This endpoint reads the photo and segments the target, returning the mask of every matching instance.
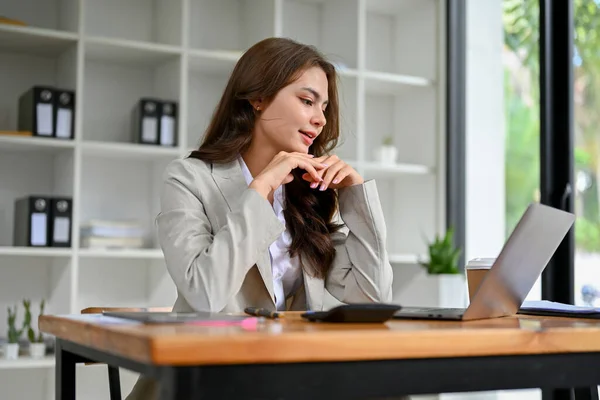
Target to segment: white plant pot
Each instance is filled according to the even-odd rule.
[[[382,164],[388,165],[392,165],[396,163],[398,152],[397,148],[395,146],[385,145],[378,148],[375,152],[375,157],[378,162]]]
[[[4,358],[7,359],[11,359],[13,360],[18,358],[19,354],[19,343],[7,343],[3,345],[4,353]]]
[[[42,358],[45,356],[46,350],[46,344],[42,342],[43,343],[30,343],[29,346],[29,353],[32,358],[37,359]]]
[[[462,274],[448,274],[432,275],[428,274],[423,267],[416,265],[407,265],[394,269],[394,275],[393,302],[406,306],[429,307],[467,307],[467,288],[465,276]]]

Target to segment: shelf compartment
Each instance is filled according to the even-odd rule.
[[[242,54],[241,52],[231,51],[221,51],[199,50],[190,50],[189,55],[189,68],[192,73],[221,74],[230,74]]]
[[[79,249],[80,258],[99,259],[128,259],[151,260],[162,260],[164,257],[161,249],[94,249],[83,248]]]
[[[427,254],[427,241],[431,239],[437,231],[437,201],[439,194],[437,190],[437,178],[432,175],[403,175],[377,180],[377,186],[382,207],[388,226],[387,249],[389,255],[414,255]],[[402,229],[394,229],[391,221],[395,221],[402,226]]]
[[[81,188],[80,226],[85,228],[91,220],[133,222],[142,230],[142,242],[140,250],[131,250],[131,255],[156,254],[147,251],[147,249],[157,249],[156,236],[155,218],[159,211],[160,191],[162,187],[162,178],[165,168],[171,160],[169,158],[161,159],[154,158],[144,163],[128,157],[120,159],[113,159],[108,164],[104,158],[88,157],[82,159]],[[110,251],[83,248],[79,248],[79,254],[83,256],[109,256],[118,250]],[[81,237],[79,230],[76,234]]]
[[[340,110],[339,122],[340,128],[340,135],[335,153],[342,159],[358,159],[358,140],[357,109],[358,105],[357,94],[358,86],[356,77],[351,76],[340,76],[338,80],[338,94]]]
[[[150,161],[155,160],[164,160],[175,159],[181,155],[178,148],[174,148],[162,146],[131,143],[116,143],[93,141],[86,141],[82,143],[82,151],[85,156],[90,156],[106,158],[127,159],[137,159]]]
[[[72,151],[74,147],[74,141],[50,138],[43,138],[28,136],[16,136],[0,134],[0,152],[8,151],[11,152],[34,152],[57,153]]]
[[[79,304],[80,308],[103,306],[108,307],[165,307],[172,306],[176,299],[177,290],[165,267],[164,262],[157,260],[126,258],[121,259],[113,258],[106,260],[91,258],[85,258],[80,261],[78,289]]]
[[[367,11],[366,22],[366,70],[394,73],[411,76],[421,76],[430,80],[436,76],[437,66],[437,41],[439,4],[437,0],[370,0],[365,2]]]
[[[38,248],[34,247],[12,246],[0,246],[0,256],[11,256],[34,257],[71,257],[72,253],[72,250],[68,248]]]
[[[190,11],[188,18],[190,27],[189,38],[190,47],[194,49],[236,51],[241,52],[262,39],[274,36],[275,32],[275,2],[271,0],[191,0]]]
[[[373,162],[367,162],[361,164],[365,172],[365,176],[371,179],[383,178],[382,179],[392,178],[404,175],[425,175],[433,172],[427,166],[415,164],[405,164],[399,163],[390,165]]]
[[[78,40],[78,36],[74,33],[58,31],[49,29],[30,27],[25,27],[0,24],[0,52],[20,53],[48,57],[55,57],[61,54],[71,46]]]
[[[33,30],[37,28],[46,30],[74,32],[78,31],[79,8],[80,0],[21,0],[17,1],[3,0],[0,5],[4,17],[24,23],[26,25],[17,25],[7,24],[6,27],[15,26]]]
[[[102,1],[87,1],[85,9],[85,36],[97,36],[151,43],[157,43],[177,46],[181,45],[182,23],[182,0],[130,0],[126,1],[116,0],[104,0]]]
[[[181,55],[181,49],[177,47],[166,45],[108,38],[98,37],[94,37],[85,40],[85,53],[88,60],[114,63],[118,64],[143,67],[146,66],[156,66],[171,61],[175,60]]]
[[[35,359],[28,356],[19,356],[19,358],[15,360],[8,360],[0,358],[0,370],[7,369],[13,370],[18,369],[26,369],[49,368],[53,368],[55,365],[55,358],[53,355],[49,355],[39,359]]]
[[[303,43],[314,45],[332,62],[341,69],[356,69],[358,65],[358,31],[359,7],[358,0],[331,0],[325,1],[303,0],[283,0],[282,23],[282,35]]]
[[[190,58],[189,89],[188,94],[189,104],[188,111],[187,138],[187,147],[196,149],[204,135],[205,131],[208,126],[214,110],[217,106],[229,79],[234,64],[232,60],[220,60],[204,57]]]
[[[381,72],[367,71],[364,73],[365,81],[365,91],[369,94],[400,95],[409,92],[414,87],[428,87],[433,85],[433,82],[423,77],[403,75]]]
[[[74,152],[50,153],[38,153],[30,157],[25,157],[21,154],[16,152],[7,152],[0,156],[0,216],[0,246],[4,246],[0,252],[9,255],[33,255],[37,254],[50,255],[58,253],[67,256],[61,249],[53,253],[53,249],[31,248],[20,249],[12,247],[14,243],[14,212],[15,200],[29,195],[73,197],[73,176]]]
[[[365,159],[370,162],[378,162],[377,154],[385,139],[390,137],[397,150],[397,164],[422,165],[432,169],[437,166],[439,136],[438,132],[439,126],[434,117],[438,111],[437,91],[435,87],[407,87],[404,91],[396,95],[375,93],[366,93],[365,114],[366,135],[369,139],[365,144]]]
[[[401,265],[410,264],[418,264],[419,262],[423,257],[417,254],[403,254],[391,253],[393,254],[389,254],[389,260],[391,264],[403,264]]]
[[[61,41],[61,45],[46,51],[28,51],[32,49],[23,49],[19,52],[13,52],[5,46],[2,37],[8,31],[0,29],[0,77],[7,77],[2,82],[2,96],[0,96],[0,131],[15,132],[19,130],[18,123],[19,113],[18,109],[20,97],[34,86],[48,86],[66,90],[75,90],[76,86],[77,56],[77,43],[73,41]],[[21,139],[32,139],[24,137],[14,137],[10,138],[1,134],[4,144],[10,143],[17,146]],[[54,139],[46,137],[42,138],[32,137],[36,139]],[[43,143],[39,141],[27,143]]]
[[[139,49],[140,53],[158,55],[155,63],[140,65],[133,63],[128,63],[122,59],[110,59],[96,58],[100,53],[86,52],[85,64],[84,96],[83,102],[86,106],[83,113],[82,132],[83,140],[126,143],[134,143],[132,112],[141,98],[174,101],[181,105],[180,94],[181,58],[177,53],[148,51]],[[178,132],[176,132],[176,144],[178,141]],[[130,61],[139,57],[134,55]]]

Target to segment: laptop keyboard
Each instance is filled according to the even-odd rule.
[[[427,313],[448,314],[461,314],[465,312],[465,308],[429,308],[409,307],[405,307],[399,311],[403,313],[409,312],[410,313]]]

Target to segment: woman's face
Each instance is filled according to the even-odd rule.
[[[253,102],[254,108],[259,108],[259,114],[255,124],[254,139],[259,141],[262,146],[268,146],[276,153],[280,151],[308,153],[309,148],[314,140],[321,132],[326,122],[324,113],[328,102],[328,81],[325,73],[320,67],[311,67],[303,72],[297,80],[280,90],[274,98],[267,104],[261,101]]]

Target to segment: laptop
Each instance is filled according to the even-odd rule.
[[[466,320],[488,319],[514,315],[518,312],[526,297],[575,221],[574,214],[537,203],[532,203],[528,207],[503,247],[498,257],[484,278],[467,308],[404,307],[393,315],[395,319]]]

